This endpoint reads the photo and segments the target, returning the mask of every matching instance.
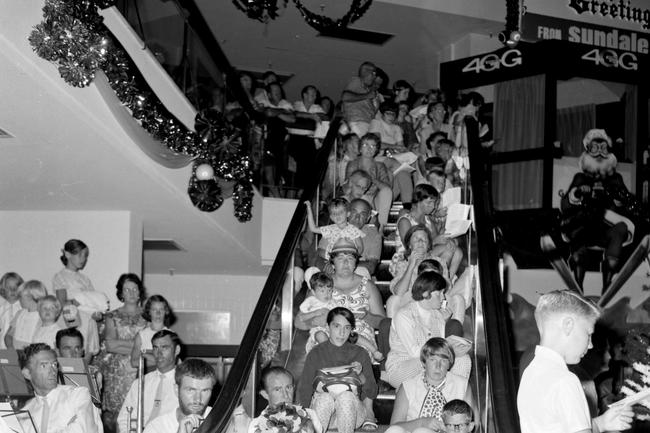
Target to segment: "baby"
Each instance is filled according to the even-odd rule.
[[[36,329],[33,335],[32,343],[45,343],[52,347],[56,347],[56,334],[62,328],[57,322],[62,310],[61,302],[54,295],[48,295],[38,300],[38,312],[40,319],[40,324]]]
[[[365,235],[361,230],[348,222],[350,211],[350,207],[348,201],[342,198],[335,198],[330,203],[328,207],[330,218],[334,224],[317,227],[315,223],[311,205],[309,201],[304,202],[307,208],[308,225],[311,232],[317,234],[321,234],[326,241],[325,250],[319,249],[319,254],[327,261],[333,246],[338,239],[343,238],[347,238],[354,242],[360,255],[363,251],[363,244],[361,240]]]
[[[474,429],[475,424],[473,420],[473,411],[469,404],[462,400],[456,399],[448,402],[444,405],[442,413],[442,418],[445,428],[445,433],[471,433]]]
[[[301,304],[299,308],[302,314],[303,320],[310,320],[331,309],[337,306],[332,298],[333,288],[333,282],[332,278],[323,272],[317,272],[311,276],[309,281],[310,291],[313,296],[308,296]],[[327,341],[329,338],[327,328],[322,326],[317,326],[310,329],[310,336],[305,350],[308,352],[317,344]]]

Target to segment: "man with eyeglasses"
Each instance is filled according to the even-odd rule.
[[[22,373],[25,378],[30,381],[34,390],[35,397],[28,402],[23,409],[29,412],[31,422],[25,413],[17,415],[25,433],[65,432],[70,433],[103,433],[103,428],[98,412],[92,403],[88,388],[57,384],[58,364],[56,354],[49,345],[42,343],[28,345],[24,350]]]
[[[353,78],[347,85],[344,90],[341,97],[343,104],[343,115],[351,131],[361,137],[367,133],[371,120],[375,117],[377,109],[375,102],[377,95],[376,89],[374,85],[376,74],[376,66],[372,63],[367,61],[362,63],[358,71],[358,76]]]
[[[634,210],[637,205],[634,197],[629,192],[620,174],[616,172],[617,158],[611,151],[612,141],[603,129],[593,129],[588,131],[583,140],[584,151],[579,161],[581,171],[575,175],[566,193],[562,198],[561,205],[562,214],[561,229],[563,236],[569,240],[572,253],[569,262],[577,282],[581,287],[584,280],[588,247],[597,246],[604,249],[602,268],[603,293],[606,290],[619,266],[619,259],[623,245],[631,241],[634,234],[634,224],[629,218],[634,218]]]

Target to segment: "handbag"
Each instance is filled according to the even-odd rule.
[[[357,397],[360,393],[362,382],[359,376],[354,370],[352,365],[341,366],[328,368],[323,368],[318,371],[313,381],[313,386],[316,391],[325,392],[332,394],[337,395],[345,391],[352,391]]]

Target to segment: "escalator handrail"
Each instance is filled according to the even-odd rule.
[[[496,243],[494,213],[489,199],[491,195],[489,178],[491,173],[487,151],[481,146],[478,123],[473,117],[465,117],[469,152],[472,194],[474,202],[475,227],[478,249],[479,279],[480,283],[484,325],[487,349],[488,371],[490,376],[491,396],[494,423],[498,432],[519,433],[520,428],[516,410],[516,389],[507,320],[507,310],[498,272],[498,247]]]
[[[332,121],[323,145],[316,158],[317,175],[312,178],[303,193],[291,220],[270,272],[242,339],[237,355],[234,360],[231,369],[211,412],[196,433],[216,433],[225,431],[233,411],[238,404],[240,396],[247,382],[261,340],[274,305],[273,301],[280,295],[294,251],[302,232],[306,216],[306,207],[299,204],[307,200],[313,201],[319,184],[323,180],[327,170],[329,156],[337,136],[341,119],[337,118]]]

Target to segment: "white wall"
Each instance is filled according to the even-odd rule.
[[[96,290],[106,292],[111,302],[111,309],[120,305],[115,295],[115,284],[120,274],[127,272],[141,273],[142,265],[142,222],[129,211],[0,211],[0,253],[1,273],[12,271],[19,273],[25,280],[35,279],[40,280],[50,289],[53,276],[63,267],[59,258],[65,242],[72,238],[80,239],[88,245],[90,253],[88,263],[83,271],[91,279]]]
[[[161,294],[169,301],[174,311],[193,312],[225,312],[230,313],[229,323],[230,327],[229,333],[221,333],[223,340],[213,342],[213,344],[240,344],[244,331],[250,320],[252,312],[258,300],[266,279],[266,275],[247,276],[243,275],[191,275],[145,274],[145,283],[148,294]]]

